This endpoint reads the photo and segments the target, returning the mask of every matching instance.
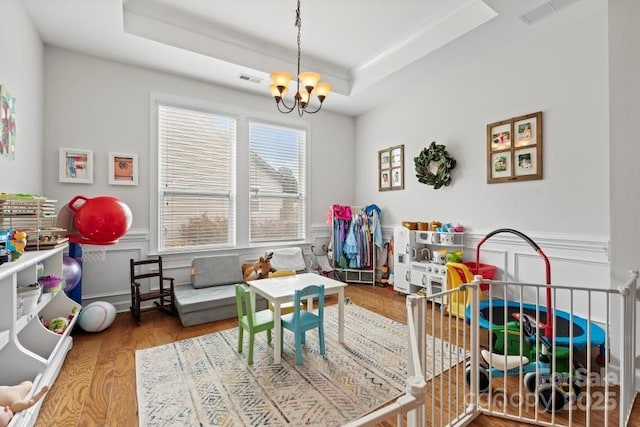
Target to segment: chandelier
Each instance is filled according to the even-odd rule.
[[[287,114],[297,109],[299,116],[303,116],[305,112],[310,114],[317,113],[321,108],[323,102],[331,89],[331,84],[324,82],[319,82],[320,78],[320,74],[313,72],[300,72],[301,52],[301,23],[300,0],[297,0],[297,6],[295,24],[297,28],[297,74],[296,93],[291,106],[287,105],[283,98],[288,89],[288,85],[291,79],[291,74],[284,71],[276,71],[271,74],[272,83],[270,86],[270,91],[276,102],[278,110],[282,113]],[[308,109],[310,103],[310,99],[312,94],[316,95],[321,104],[314,110]]]

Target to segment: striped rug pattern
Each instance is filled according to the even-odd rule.
[[[401,395],[405,387],[407,336],[406,326],[353,304],[346,304],[345,309],[345,344],[339,344],[337,340],[337,306],[325,307],[325,327],[326,355],[319,355],[316,331],[308,331],[304,352],[304,365],[296,366],[292,333],[284,331],[284,351],[281,365],[273,365],[273,349],[266,341],[266,333],[256,338],[253,366],[246,365],[246,355],[236,352],[238,328],[236,328],[152,348],[136,351],[136,378],[140,426],[252,426],[309,425],[336,426],[361,416]],[[440,353],[440,345],[435,345],[435,354]],[[245,334],[245,353],[248,344]]]

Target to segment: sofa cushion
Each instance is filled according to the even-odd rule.
[[[182,285],[176,286],[174,290],[176,307],[183,326],[190,326],[225,319],[232,318],[237,316],[237,310],[235,292],[235,285],[218,286],[196,289],[191,284]],[[266,309],[267,303],[263,297],[256,295],[256,310],[261,310]]]
[[[191,282],[194,288],[201,288],[239,283],[243,281],[242,271],[239,254],[230,254],[228,255],[222,255],[193,258],[191,270]]]
[[[291,270],[300,272],[305,271],[307,267],[305,261],[301,248],[297,247],[290,248],[275,249],[270,262],[272,268],[275,270]]]
[[[217,286],[213,286],[205,288],[195,288],[189,284],[176,286],[174,290],[176,306],[181,313],[187,313],[204,309],[212,309],[227,305],[232,305],[235,307],[236,302],[235,289],[235,285]]]

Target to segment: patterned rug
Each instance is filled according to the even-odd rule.
[[[309,331],[304,348],[304,365],[296,366],[293,335],[285,330],[282,365],[273,365],[273,349],[266,341],[266,333],[256,336],[253,366],[246,365],[248,339],[245,333],[244,354],[237,353],[237,328],[147,349],[136,351],[136,379],[140,426],[221,426],[340,425],[357,418],[400,396],[405,389],[407,336],[406,326],[353,304],[345,304],[345,344],[337,342],[337,306],[325,307],[325,327],[326,355],[320,356],[316,332]],[[436,376],[443,367],[448,370],[451,350],[448,345],[443,357],[436,357]],[[427,354],[440,354],[443,348],[438,339],[434,347],[430,338],[427,346],[436,350]],[[427,360],[427,369],[432,370],[432,360]]]

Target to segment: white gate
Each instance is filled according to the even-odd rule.
[[[348,424],[352,426],[372,425],[395,418],[396,425],[423,426],[464,426],[480,415],[499,417],[523,423],[555,426],[628,425],[636,393],[635,356],[637,272],[633,272],[628,283],[621,289],[611,289],[484,280],[477,275],[473,283],[430,296],[407,296],[408,337],[409,342],[407,387],[404,395],[391,404]],[[449,310],[446,303],[455,300],[467,306],[463,315],[457,310]],[[488,285],[488,291],[480,292],[480,284]],[[611,323],[618,323],[624,327],[613,328]],[[547,313],[550,309],[552,314],[547,323]]]

